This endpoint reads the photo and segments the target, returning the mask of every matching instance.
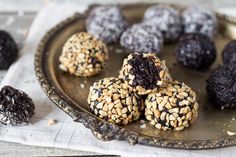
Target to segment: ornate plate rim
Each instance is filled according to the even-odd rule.
[[[236,145],[236,136],[230,137],[226,139],[222,138],[209,140],[174,140],[161,138],[157,138],[144,135],[139,135],[138,133],[132,132],[126,129],[119,126],[100,119],[93,116],[85,112],[81,109],[77,108],[73,108],[70,104],[72,102],[66,102],[59,92],[51,85],[50,80],[46,75],[43,62],[44,50],[45,46],[52,36],[57,33],[60,29],[74,20],[80,18],[85,18],[86,14],[92,6],[90,6],[83,14],[77,13],[73,15],[62,21],[49,30],[43,37],[40,42],[36,50],[34,61],[34,67],[36,76],[43,90],[50,100],[62,110],[71,117],[72,117],[75,122],[79,122],[83,124],[87,128],[91,130],[94,136],[101,140],[107,141],[108,140],[124,140],[132,145],[136,144],[140,144],[157,147],[171,148],[184,149],[206,149],[219,148],[223,147]],[[227,22],[234,24],[236,24],[236,19],[221,13],[216,12],[216,15]],[[133,7],[143,5],[146,3],[136,3],[134,4],[124,4],[120,7]],[[180,8],[184,8],[181,6],[172,4],[169,4]],[[158,4],[156,3],[152,3],[148,5]]]

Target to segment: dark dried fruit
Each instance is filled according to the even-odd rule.
[[[185,66],[192,69],[202,70],[206,69],[215,61],[216,57],[216,51],[214,43],[212,42],[208,36],[203,34],[197,33],[190,33],[182,36],[177,44],[176,49],[176,55],[178,62],[182,63]]]
[[[231,41],[224,47],[222,55],[223,55],[223,60],[225,65],[226,64],[236,63],[236,40],[232,40],[234,41]]]
[[[227,108],[236,107],[236,65],[234,64],[230,64],[228,65],[219,67],[212,72],[209,77],[206,81],[206,89],[209,96],[213,103],[218,107],[222,109]]]
[[[7,31],[0,30],[0,69],[7,69],[17,57],[18,51],[17,45],[16,44],[14,40],[9,33],[5,32]]]
[[[23,125],[27,123],[33,115],[34,113],[35,108],[34,104],[32,100],[25,92],[21,91],[9,86],[5,86],[1,89],[0,94],[0,123],[4,125],[16,126],[17,125]]]

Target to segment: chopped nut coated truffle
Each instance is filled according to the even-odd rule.
[[[181,22],[180,17],[178,11],[173,8],[169,6],[163,5],[156,5],[147,9],[144,14],[144,22],[147,23],[157,26],[160,30],[161,31],[165,42],[175,41],[180,35],[181,33]]]
[[[121,11],[118,7],[114,6],[100,6],[95,8],[90,12],[89,16],[86,21],[86,28],[89,33],[102,40],[107,43],[118,42],[122,33],[127,27],[127,23]]]
[[[150,123],[150,124],[155,126],[156,128],[164,130],[178,130],[176,131],[182,130],[190,125],[197,116],[198,107],[198,103],[196,101],[196,96],[195,92],[191,90],[192,89],[183,83],[179,83],[178,81],[174,81],[166,86],[166,87],[160,89],[158,92],[149,94],[145,101],[145,114],[146,118]]]
[[[206,89],[209,96],[215,106],[223,110],[225,108],[227,108],[236,107],[236,64],[230,64],[223,66],[219,67],[212,72],[209,76],[209,77],[206,81]]]
[[[31,98],[24,92],[13,88],[14,87],[6,86],[5,86],[1,89],[0,94],[0,123],[4,125],[15,126],[20,125],[24,125],[28,123],[30,119],[34,114],[35,107],[33,102]]]
[[[90,106],[90,108],[93,113],[101,118],[113,123],[120,124],[127,124],[139,118],[141,109],[143,108],[143,103],[141,98],[136,94],[131,92],[127,86],[122,79],[115,78],[113,77],[109,77],[111,78],[106,78],[99,80],[100,81],[94,83],[90,88],[90,92],[88,98],[88,102]]]
[[[122,68],[120,72],[119,78],[121,78],[125,80],[129,87],[133,92],[137,92],[138,94],[143,95],[153,92],[157,91],[159,88],[166,85],[166,82],[171,80],[171,76],[170,76],[167,68],[164,61],[160,61],[160,60],[156,55],[155,53],[133,53],[128,56],[128,57],[124,59]]]
[[[96,38],[85,32],[81,32],[73,35],[69,38],[63,47],[62,53],[59,59],[60,63],[61,63],[59,66],[61,70],[66,71],[67,71],[72,74],[78,76],[92,76],[101,73],[105,63],[107,61],[108,57],[108,51],[106,45],[101,41]]]

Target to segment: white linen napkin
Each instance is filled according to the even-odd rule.
[[[34,63],[34,54],[37,46],[40,40],[49,29],[62,20],[76,12],[85,10],[86,6],[78,6],[67,4],[49,4],[38,13],[32,25],[24,46],[21,52],[22,56],[20,58],[9,70],[1,85],[2,86],[7,85],[11,85],[14,87],[24,91],[29,94],[32,98],[36,106],[35,114],[30,122],[32,124],[18,127],[12,127],[0,126],[0,140],[25,144],[29,145],[55,147],[73,149],[84,151],[90,151],[105,154],[111,154],[120,155],[123,157],[146,157],[163,156],[167,157],[172,156],[178,157],[197,156],[230,156],[234,155],[236,151],[235,147],[231,147],[219,149],[196,151],[159,148],[151,147],[140,145],[131,146],[126,141],[110,141],[108,142],[100,141],[94,137],[89,129],[85,128],[82,124],[73,122],[71,118],[54,105],[46,96],[43,92],[35,76],[33,61]],[[50,126],[46,125],[49,119],[53,119],[57,120],[57,124]]]

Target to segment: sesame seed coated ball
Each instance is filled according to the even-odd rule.
[[[118,124],[127,124],[139,118],[141,109],[143,109],[143,103],[141,98],[136,94],[131,92],[127,86],[124,82],[124,80],[118,78],[110,77],[111,78],[106,78],[102,79],[97,82],[94,83],[90,88],[90,92],[88,98],[88,102],[90,106],[91,111],[97,116],[110,122],[112,122]]]
[[[166,86],[166,87],[160,89],[157,93],[153,93],[149,94],[145,101],[145,115],[146,119],[150,122],[150,124],[155,126],[156,128],[164,130],[178,130],[176,131],[182,130],[186,127],[188,127],[194,120],[197,116],[198,106],[199,106],[197,102],[196,101],[196,96],[195,92],[191,90],[192,89],[183,83],[179,83],[178,81],[174,81]]]
[[[133,52],[141,52],[139,53],[146,52],[152,52],[159,53],[161,49],[163,46],[163,38],[159,28],[154,25],[139,23],[141,24],[135,24],[130,28],[125,31],[122,35],[120,41],[121,46],[127,49],[128,51]]]
[[[124,59],[122,68],[120,72],[119,78],[120,78],[124,79],[126,83],[132,91],[136,92],[141,95],[144,95],[153,92],[157,91],[160,87],[165,86],[167,82],[171,80],[171,77],[166,66],[164,61],[162,61],[157,57],[155,53],[133,53],[128,56],[128,57]]]
[[[236,107],[236,64],[226,64],[228,65],[218,67],[212,72],[211,73],[206,81],[206,90],[209,96],[209,97],[216,107],[217,107],[223,110],[225,108],[229,108]]]
[[[107,43],[118,42],[122,33],[127,27],[127,23],[121,11],[118,7],[114,6],[100,6],[95,8],[90,12],[90,13],[86,21],[86,28],[89,33],[102,40]]]
[[[101,73],[105,63],[108,59],[108,53],[107,46],[100,40],[85,32],[81,32],[73,35],[67,40],[63,47],[61,56],[59,58],[60,64],[59,66],[61,70],[65,71],[77,76],[92,76]]]
[[[167,42],[174,41],[180,36],[182,27],[181,24],[181,22],[179,14],[175,9],[169,6],[161,5],[156,5],[147,9],[144,14],[144,22],[146,23],[150,23],[158,27],[162,33],[163,37],[166,43]]]
[[[202,33],[207,35],[212,39],[213,39],[217,32],[217,19],[215,15],[211,10],[200,7],[190,7],[183,12],[182,17],[182,22],[184,29],[184,33],[194,33],[192,32],[198,33]]]

